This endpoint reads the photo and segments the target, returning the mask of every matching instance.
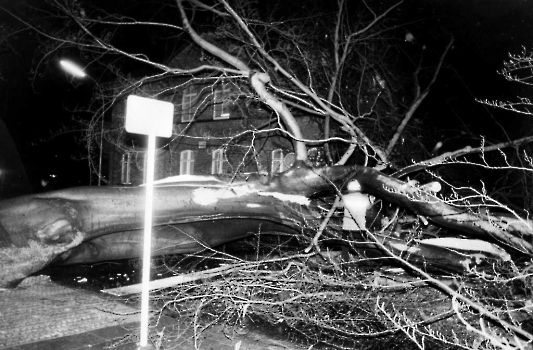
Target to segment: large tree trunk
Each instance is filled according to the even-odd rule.
[[[499,244],[532,255],[530,221],[516,219],[479,217],[448,205],[419,188],[385,175],[370,168],[341,166],[311,169],[298,163],[287,172],[267,178],[255,176],[229,182],[221,178],[209,177],[176,178],[171,182],[157,184],[154,193],[154,220],[155,232],[153,249],[155,254],[192,252],[241,238],[253,232],[278,231],[297,234],[303,230],[319,226],[324,214],[313,199],[343,191],[350,180],[358,180],[362,191],[407,208],[420,215],[424,215],[437,224],[457,230],[477,238],[496,240]],[[53,261],[68,263],[99,261],[140,256],[140,233],[143,223],[145,189],[141,187],[82,187],[0,201],[0,258],[3,268],[0,274],[0,286],[9,286],[28,275],[38,271]],[[455,261],[458,257],[451,253],[440,251],[437,246],[414,250],[399,242],[389,239],[384,241],[393,252],[409,251],[425,263],[432,260],[427,254],[435,256],[436,265],[445,260],[438,254],[445,254],[447,259]],[[454,263],[459,270],[465,264],[462,260]],[[366,240],[367,236],[359,234],[359,240]],[[374,241],[367,246],[375,248]]]
[[[133,235],[124,231],[138,230],[143,227],[145,189],[141,187],[81,187],[26,196],[0,201],[0,261],[4,267],[0,273],[0,286],[8,286],[41,269],[61,256],[66,259],[70,253],[64,254],[73,248],[101,236],[119,233],[124,239],[110,237],[103,240],[102,245],[96,241],[78,249],[79,256],[107,256],[111,258],[128,257],[133,255],[126,240]],[[266,221],[278,231],[298,232],[304,219],[303,213],[308,212],[309,197],[325,191],[332,184],[326,178],[341,184],[349,179],[353,169],[340,167],[311,170],[297,166],[286,173],[267,179],[255,175],[241,180],[229,182],[223,179],[214,177],[193,177],[183,181],[159,184],[154,191],[154,226],[189,224],[188,228],[194,227],[197,233],[209,246],[223,243],[242,237],[245,232],[257,232],[260,224]],[[212,220],[239,220],[241,228],[234,230],[208,230],[200,224],[190,224]],[[181,235],[176,238],[176,245],[191,243],[190,238]],[[107,240],[116,245],[116,249],[107,247]],[[81,258],[76,258],[72,255],[71,260],[90,262]],[[104,247],[107,251],[93,252]],[[81,249],[92,251],[81,253]]]
[[[151,242],[152,256],[160,256],[170,254],[181,254],[197,252],[212,247],[249,236],[254,233],[281,232],[296,234],[296,230],[287,226],[270,221],[258,219],[216,219],[190,223],[169,225],[154,227]],[[143,230],[132,230],[105,235],[85,242],[60,255],[53,263],[62,265],[136,258],[142,257],[143,247]]]

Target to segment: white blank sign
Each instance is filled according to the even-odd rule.
[[[132,95],[127,97],[126,110],[126,117],[125,128],[127,132],[148,135],[153,135],[167,138],[172,135],[172,128],[174,109],[173,103]]]
[[[140,348],[146,348],[148,339],[149,299],[150,266],[151,254],[151,238],[153,219],[153,189],[155,162],[155,152],[156,136],[169,138],[172,134],[173,114],[173,105],[172,103],[131,95],[127,97],[125,127],[128,132],[133,133],[148,135],[147,159],[146,172],[146,194],[143,257],[142,280],[141,312],[140,333]]]

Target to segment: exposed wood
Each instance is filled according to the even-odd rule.
[[[350,179],[360,182],[360,190],[406,208],[438,225],[456,230],[467,236],[497,243],[508,250],[533,256],[531,221],[517,218],[476,215],[450,205],[423,189],[384,174],[371,168],[338,166],[312,169],[304,166],[302,162],[298,162],[289,171],[266,178],[256,175],[230,182],[226,179],[214,177],[180,177],[156,185],[154,200],[154,226],[158,227],[154,246],[156,254],[192,252],[241,238],[259,230],[288,232],[298,234],[306,227],[319,227],[325,214],[319,210],[313,199],[345,190]],[[139,249],[139,231],[143,226],[143,188],[101,187],[81,187],[0,201],[0,260],[4,268],[0,273],[0,285],[7,286],[55,261],[66,263],[86,262],[135,257]],[[468,256],[434,246],[407,246],[405,242],[389,238],[382,241],[389,249],[400,254],[408,253],[408,258],[418,265],[423,264],[431,269],[461,272],[473,260]],[[360,241],[364,250],[374,244],[362,235]]]

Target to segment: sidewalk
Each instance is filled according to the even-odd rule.
[[[0,349],[21,350],[74,350],[89,349],[138,350],[139,323],[140,315],[137,308],[130,306],[119,298],[88,290],[65,287],[50,281],[48,275],[28,278],[15,289],[0,290]],[[238,347],[242,350],[249,349],[303,349],[294,344],[265,336],[253,331],[243,335],[228,336],[221,326],[216,326],[201,335],[197,342],[201,350],[222,349],[234,349]],[[155,345],[160,339],[161,349],[194,349],[193,331],[178,320],[167,316],[157,319],[157,325],[150,325],[149,337]]]
[[[117,338],[137,333],[136,327],[139,317],[135,309],[114,298],[102,296],[98,293],[80,289],[67,288],[55,283],[51,282],[47,276],[27,278],[19,287],[0,291],[0,349],[83,349],[87,346],[110,342]]]

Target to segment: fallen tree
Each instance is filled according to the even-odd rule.
[[[299,239],[295,250],[277,249],[277,255],[251,260],[225,257],[227,261],[239,261],[233,267],[222,267],[199,284],[167,287],[161,312],[172,306],[179,316],[184,308],[194,317],[195,330],[202,311],[218,320],[245,320],[248,314],[259,315],[273,324],[285,323],[317,342],[334,343],[339,336],[350,349],[353,339],[394,336],[400,333],[423,350],[426,339],[467,349],[526,348],[531,345],[531,292],[532,223],[526,206],[516,209],[488,194],[484,185],[457,184],[429,170],[461,164],[475,169],[517,171],[526,184],[532,161],[525,153],[512,164],[502,148],[525,146],[532,138],[513,140],[438,154],[442,142],[415,143],[417,136],[408,132],[418,108],[430,93],[454,39],[448,41],[428,75],[423,74],[422,52],[414,68],[412,85],[401,99],[410,103],[394,103],[391,72],[359,55],[384,31],[378,25],[402,3],[371,5],[363,2],[360,19],[349,18],[349,5],[340,0],[330,23],[317,30],[316,23],[301,22],[302,28],[259,16],[250,8],[220,0],[214,7],[195,0],[176,0],[179,25],[132,20],[130,16],[101,16],[86,10],[81,2],[52,2],[60,17],[66,14],[75,29],[71,34],[51,33],[19,18],[25,25],[57,45],[58,50],[71,46],[103,63],[106,54],[113,58],[107,69],[128,83],[99,107],[87,133],[88,152],[94,151],[95,128],[107,107],[149,81],[181,76],[188,79],[238,82],[238,98],[270,110],[277,125],[270,130],[248,130],[252,136],[278,132],[292,139],[296,162],[289,170],[280,174],[240,176],[237,171],[230,177],[178,177],[159,183],[155,191],[153,255],[196,252],[218,254],[212,247],[231,241],[270,232]],[[0,201],[0,259],[4,268],[0,274],[0,285],[7,287],[50,264],[68,264],[137,257],[140,253],[144,187],[117,187],[97,188],[82,187]],[[149,55],[131,54],[116,46],[105,26],[115,29],[148,26],[168,30],[164,36],[185,35],[202,53],[202,61],[195,66],[154,62]],[[153,75],[132,81],[115,70],[116,55],[157,70]],[[417,300],[409,309],[401,293],[429,285],[428,314],[419,313]],[[323,118],[323,135],[311,140],[305,139],[296,115]],[[223,21],[215,36],[198,34],[195,10]],[[453,329],[446,337],[425,326],[452,316],[467,334],[459,339]],[[330,166],[312,167],[307,152],[308,145],[325,144]],[[149,92],[153,96],[181,89],[186,83]],[[487,151],[499,151],[502,159],[492,163],[484,157]],[[407,177],[424,171],[421,185]],[[441,297],[437,315],[433,314],[435,296]],[[223,46],[212,37],[240,44]],[[328,45],[316,45],[327,31]],[[400,267],[408,273],[388,272],[390,267]],[[187,127],[174,130],[178,138],[187,132]],[[513,183],[513,190],[522,196],[526,191]],[[434,148],[431,160],[423,146]],[[425,296],[425,291],[415,290],[416,297]],[[227,138],[238,140],[243,135],[238,133]],[[121,143],[119,137],[106,139]]]
[[[241,238],[258,231],[275,231],[297,234],[311,231],[326,220],[326,214],[317,201],[325,196],[340,195],[359,228],[355,228],[360,234],[359,241],[373,247],[373,242],[363,235],[366,228],[359,218],[366,216],[371,202],[362,205],[359,198],[352,199],[349,194],[358,193],[364,198],[369,194],[408,209],[415,214],[426,217],[434,224],[451,229],[466,236],[497,244],[504,248],[458,247],[451,248],[489,253],[490,258],[508,259],[504,249],[529,256],[533,254],[531,243],[531,222],[523,218],[491,214],[475,214],[470,209],[448,204],[424,187],[401,181],[370,168],[339,166],[320,168],[308,168],[300,163],[288,171],[265,180],[258,176],[232,181],[214,177],[178,177],[159,182],[155,190],[154,213],[154,225],[160,228],[155,233],[153,255],[193,252]],[[83,187],[21,197],[0,202],[0,224],[3,270],[0,279],[2,286],[8,286],[54,262],[78,263],[138,257],[141,251],[139,230],[143,224],[144,187],[128,188]],[[413,262],[426,265],[428,269],[468,272],[480,260],[468,255],[458,255],[453,251],[422,240],[414,248],[393,238],[383,238],[382,242],[397,254],[411,253]],[[329,222],[328,231],[335,231],[342,226],[342,217]],[[28,246],[38,250],[31,262],[24,258]]]

